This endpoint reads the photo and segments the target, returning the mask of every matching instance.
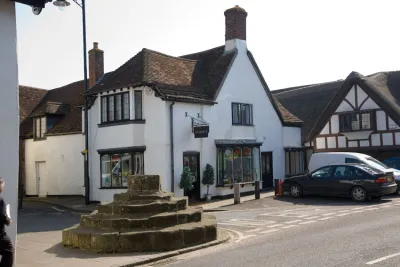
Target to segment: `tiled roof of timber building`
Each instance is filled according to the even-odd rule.
[[[176,57],[171,56],[147,49],[143,49],[137,54],[121,66],[114,71],[103,76],[99,80],[90,90],[90,94],[96,94],[102,92],[125,87],[136,87],[146,85],[151,87],[155,90],[156,94],[164,100],[169,100],[209,104],[213,104],[234,59],[236,55],[236,50],[225,54],[225,46],[220,46],[208,50],[192,54]],[[271,100],[280,117],[284,123],[292,125],[298,125],[303,122],[288,111],[273,98],[268,88],[266,88],[267,93]],[[250,60],[255,64],[254,59],[249,55]]]
[[[21,123],[32,111],[47,92],[47,90],[32,87],[20,85],[19,88],[19,122]]]

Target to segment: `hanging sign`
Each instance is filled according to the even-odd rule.
[[[209,126],[207,125],[203,125],[205,126],[194,126],[193,129],[194,137],[197,138],[204,138],[208,137],[209,130]]]

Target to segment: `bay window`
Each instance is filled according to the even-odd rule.
[[[221,147],[217,148],[217,182],[218,186],[232,185],[235,183],[249,183],[260,180],[260,151],[258,147],[242,146],[230,146],[226,147]]]
[[[101,188],[127,188],[127,177],[130,175],[144,175],[144,152],[125,152],[109,152],[100,154],[101,172]]]
[[[312,148],[302,147],[304,148],[285,148],[285,173],[287,177],[293,176],[296,175],[300,175],[306,173],[307,167],[310,159],[313,152]]]
[[[101,97],[101,121],[102,123],[122,121],[130,119],[130,109],[129,92],[124,92],[124,93],[109,95]]]

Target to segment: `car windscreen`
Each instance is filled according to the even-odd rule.
[[[372,157],[368,157],[364,159],[368,160],[367,161],[370,166],[371,164],[371,167],[382,170],[389,169],[389,167],[385,165],[385,164],[379,161]]]

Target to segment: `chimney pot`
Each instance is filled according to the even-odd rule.
[[[93,44],[93,48],[96,49],[98,49],[98,42],[94,42]]]

